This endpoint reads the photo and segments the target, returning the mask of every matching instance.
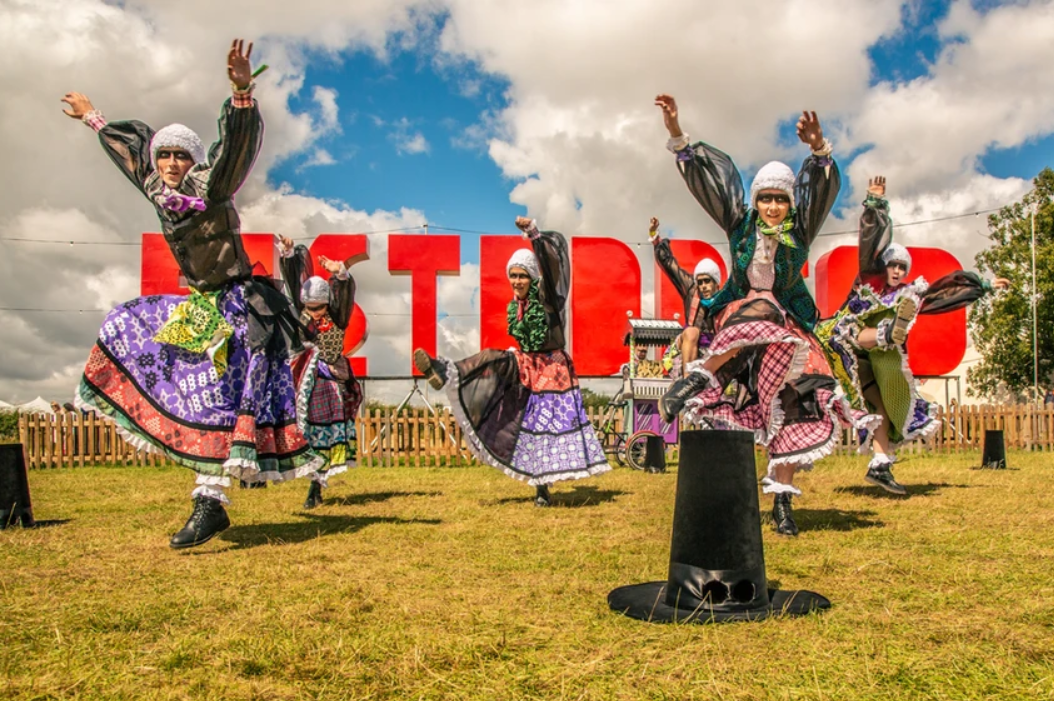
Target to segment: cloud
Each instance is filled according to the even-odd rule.
[[[397,152],[401,155],[416,155],[430,152],[430,144],[421,132],[414,129],[411,121],[404,117],[392,123],[393,128],[389,135],[389,139],[395,144]]]

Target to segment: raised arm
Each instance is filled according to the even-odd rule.
[[[518,216],[516,224],[531,242],[533,250],[538,261],[541,277],[539,288],[539,298],[548,311],[562,313],[565,306],[569,288],[570,269],[567,242],[561,233],[553,231],[539,231],[534,220]]]
[[[652,218],[652,227],[649,231],[649,238],[653,245],[656,260],[683,300],[694,292],[694,281],[692,275],[681,267],[673,255],[669,241],[662,238],[658,233],[658,219]]]
[[[329,283],[330,287],[330,293],[329,314],[334,323],[341,329],[347,329],[355,304],[356,283],[345,262],[332,260],[322,256],[319,264],[330,273]]]
[[[748,211],[744,198],[744,188],[741,175],[730,157],[721,151],[701,142],[691,146],[687,135],[681,130],[676,102],[672,96],[662,94],[655,97],[655,104],[661,108],[665,125],[671,137],[667,147],[675,153],[677,166],[690,191],[704,209],[729,236],[742,221]]]
[[[812,154],[803,162],[795,183],[795,197],[800,227],[806,246],[811,246],[833,206],[840,190],[840,171],[831,156],[831,143],[824,138],[822,128],[815,112],[805,111],[799,121],[797,127],[798,138],[810,147]]]
[[[1009,281],[1003,278],[997,278],[991,282],[976,273],[959,270],[944,276],[931,284],[923,295],[922,303],[919,314],[939,314],[954,311],[965,307],[997,289],[1008,289]]]
[[[244,41],[235,39],[228,54],[228,76],[231,81],[233,95],[225,102],[219,122],[219,139],[210,147],[209,158],[210,168],[206,198],[211,202],[220,202],[231,198],[244,183],[261,148],[263,137],[263,124],[256,101],[252,96],[254,86],[249,58],[252,50],[252,42],[243,53]]]
[[[314,274],[309,249],[303,245],[293,246],[292,240],[286,237],[280,237],[279,249],[280,255],[279,267],[297,313],[303,313],[304,307],[300,297],[304,282]]]
[[[878,290],[884,285],[886,272],[881,256],[892,240],[892,223],[890,218],[888,201],[884,198],[885,192],[885,178],[881,175],[869,180],[868,197],[863,203],[864,208],[859,222],[858,243],[858,272],[861,280],[882,277]]]
[[[125,176],[141,191],[145,192],[144,183],[153,170],[149,149],[154,130],[141,121],[121,121],[108,123],[103,114],[93,106],[89,98],[82,93],[72,92],[67,94],[60,100],[67,104],[69,108],[63,110],[67,116],[81,121],[97,132],[104,150]]]

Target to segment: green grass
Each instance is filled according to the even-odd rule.
[[[863,484],[864,458],[830,458],[798,481],[807,494],[795,502],[801,537],[780,539],[764,524],[768,578],[773,586],[816,590],[833,600],[829,613],[802,618],[715,626],[646,624],[609,612],[605,597],[614,586],[666,578],[675,475],[650,475],[621,469],[600,478],[555,486],[556,508],[533,508],[531,489],[490,469],[359,469],[333,479],[324,506],[308,514],[299,510],[308,486],[302,481],[261,490],[233,490],[232,528],[202,548],[176,553],[166,543],[188,514],[192,474],[180,469],[87,468],[33,472],[30,477],[37,519],[62,522],[35,530],[0,531],[0,699],[834,699],[1054,699],[1054,501],[1051,457],[1010,453],[1011,471],[973,471],[979,454],[912,459],[897,466],[896,475],[913,492],[908,500],[891,497]]]

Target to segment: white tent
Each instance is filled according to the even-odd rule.
[[[16,409],[15,405],[0,400],[0,412],[6,412],[15,411]]]
[[[54,411],[52,410],[51,403],[38,396],[37,398],[29,402],[17,406],[16,408],[20,413],[33,414],[44,413],[53,415]]]

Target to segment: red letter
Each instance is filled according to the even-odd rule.
[[[365,234],[321,234],[315,239],[310,248],[313,261],[317,261],[318,256],[322,255],[334,260],[343,260],[350,269],[355,264],[369,259],[369,237]],[[356,304],[345,333],[344,354],[350,355],[358,351],[368,338],[368,324],[367,319],[360,306]],[[366,376],[368,372],[367,357],[355,357],[349,359],[353,371],[358,377]],[[324,276],[329,275],[315,264],[315,271]]]
[[[710,258],[716,262],[721,272],[723,285],[727,278],[726,266],[720,253],[710,244],[703,241],[690,239],[670,239],[671,251],[680,266],[691,274],[700,260]],[[656,319],[673,319],[675,313],[682,324],[685,324],[683,302],[679,294],[656,260],[655,265],[655,299]]]
[[[389,248],[388,263],[389,271],[394,274],[410,274],[412,279],[412,335],[411,350],[421,348],[434,355],[436,351],[437,307],[437,275],[458,275],[460,271],[460,238],[455,235],[418,235],[400,234],[389,236]],[[411,365],[413,374],[419,376],[419,372]]]
[[[573,324],[572,343],[572,355],[577,371],[582,375],[602,376],[615,374],[628,357],[628,351],[622,343],[627,326],[627,310],[635,317],[640,317],[641,274],[638,259],[632,250],[622,241],[609,238],[575,237],[572,241],[572,267],[571,316]]]
[[[480,348],[504,349],[518,346],[517,341],[507,334],[507,307],[513,296],[505,268],[507,262],[515,250],[522,248],[531,250],[530,243],[519,236],[484,235],[480,237]]]
[[[939,315],[920,315],[909,336],[908,351],[911,370],[918,376],[934,376],[948,374],[962,362],[966,347],[966,309]],[[857,274],[858,261],[856,246],[840,246],[823,255],[817,263],[816,301],[822,317],[826,318],[834,314],[846,299]],[[917,247],[908,247],[913,259],[910,278],[922,277],[931,282],[962,267],[953,255],[941,249]]]

